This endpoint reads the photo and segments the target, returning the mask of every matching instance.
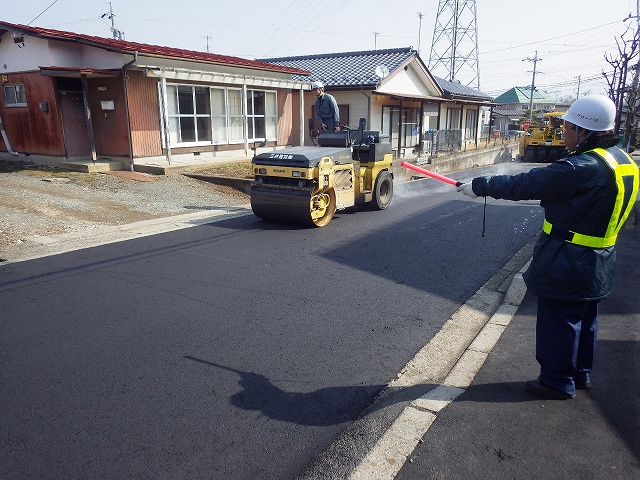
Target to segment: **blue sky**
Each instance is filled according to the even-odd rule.
[[[412,46],[420,51],[421,58],[428,64],[439,2],[435,0],[326,0],[322,3],[303,0],[214,0],[210,1],[194,0],[111,0],[116,28],[124,33],[126,40],[165,46],[251,58],[260,58],[392,48]],[[512,87],[531,84],[533,62],[525,59],[542,58],[536,64],[536,85],[554,95],[576,95],[580,76],[580,93],[605,93],[605,83],[600,72],[612,70],[605,60],[605,54],[618,56],[615,38],[623,34],[628,26],[636,27],[636,19],[624,20],[629,14],[636,15],[637,0],[539,0],[535,2],[515,2],[511,0],[476,0],[480,68],[480,90],[496,96]],[[85,0],[28,0],[24,2],[3,2],[0,17],[3,21],[107,37],[111,37],[111,21],[102,15],[109,13],[109,2]],[[446,78],[447,72],[434,69],[433,74]]]

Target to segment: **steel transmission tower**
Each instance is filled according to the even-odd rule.
[[[465,85],[480,90],[479,57],[478,52],[476,6],[476,0],[439,0],[439,3],[428,66],[431,73],[450,81],[456,80]]]

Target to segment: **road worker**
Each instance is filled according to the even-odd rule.
[[[337,131],[340,129],[339,110],[335,98],[331,95],[324,92],[324,84],[319,81],[312,82],[312,90],[317,97],[314,108],[317,122],[321,127],[322,130]]]
[[[629,155],[615,146],[619,140],[613,131],[616,112],[615,104],[603,95],[587,95],[576,100],[563,117],[567,155],[545,167],[535,168],[526,173],[474,178],[471,182],[460,185],[458,191],[473,198],[480,196],[512,200],[539,200],[545,215],[543,230],[535,246],[532,261],[524,276],[529,291],[538,297],[536,333],[536,358],[540,366],[539,378],[525,382],[525,389],[534,394],[558,398],[573,398],[576,390],[590,388],[598,323],[598,303],[610,293],[616,253],[615,246],[617,234],[633,207],[638,190],[638,167]]]

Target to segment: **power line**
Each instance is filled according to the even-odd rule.
[[[55,4],[59,1],[57,0],[53,0],[55,1],[51,4],[44,10],[26,25],[31,25],[31,23],[32,23],[48,10]]]

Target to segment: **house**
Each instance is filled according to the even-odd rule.
[[[492,98],[473,89],[435,77],[430,73],[416,51],[409,47],[404,48],[260,59],[261,61],[311,72],[308,77],[293,75],[294,80],[321,80],[325,85],[325,91],[334,96],[339,107],[341,124],[357,126],[359,118],[366,117],[368,129],[381,131],[383,135],[387,135],[397,156],[403,156],[417,149],[422,149],[427,138],[426,132],[436,130],[457,130],[469,141],[477,141],[481,127],[482,111],[489,108]],[[313,107],[315,100],[313,93],[304,91],[307,118],[314,118]]]
[[[0,155],[23,154],[35,163],[54,165],[73,159],[104,159],[121,161],[124,168],[134,170],[141,159],[159,159],[168,163],[179,156],[248,156],[256,144],[272,148],[298,143],[303,135],[303,124],[292,121],[304,108],[302,91],[310,89],[309,72],[302,69],[228,56],[184,50],[0,22],[0,70],[1,80],[0,117],[3,128],[0,143]]]
[[[533,102],[531,98],[531,86],[514,87],[493,99],[495,106],[492,114],[493,118],[493,124],[492,128],[499,131],[504,134],[509,130],[518,129],[521,121],[526,114],[527,116],[531,105],[535,119],[537,114],[550,112],[556,110],[556,100],[543,90],[533,88]]]

